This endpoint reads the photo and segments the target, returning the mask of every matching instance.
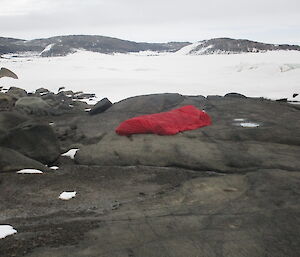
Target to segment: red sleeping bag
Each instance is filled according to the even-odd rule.
[[[166,112],[140,116],[129,119],[121,123],[116,129],[116,134],[127,136],[133,134],[141,134],[152,133],[160,135],[173,135],[183,131],[189,130],[193,130],[198,128],[206,126],[211,125],[211,120],[208,114],[198,109],[194,105],[189,105],[183,107]]]

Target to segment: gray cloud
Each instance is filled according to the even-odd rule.
[[[0,14],[0,30],[3,36],[10,36],[27,39],[65,34],[95,34],[119,37],[139,41],[163,41],[180,40],[197,41],[205,38],[225,36],[258,40],[269,42],[288,43],[295,43],[300,44],[300,21],[298,11],[300,7],[300,1],[296,0],[281,1],[277,0],[252,0],[251,2],[243,0],[213,0],[209,1],[189,0],[166,0],[162,1],[154,0],[84,0],[16,0],[12,1],[6,0],[0,0],[1,7]]]

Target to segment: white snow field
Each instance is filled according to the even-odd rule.
[[[63,86],[74,91],[82,91],[96,94],[98,98],[108,97],[113,103],[128,97],[145,94],[170,92],[188,95],[210,95],[214,94],[223,95],[229,92],[237,92],[254,97],[264,97],[273,99],[284,98],[291,98],[292,94],[300,92],[300,51],[275,51],[263,53],[252,53],[224,55],[203,55],[191,56],[181,52],[173,53],[146,53],[109,55],[84,51],[79,52],[63,57],[53,57],[47,58],[37,57],[14,57],[7,59],[0,59],[0,66],[12,69],[19,77],[19,81],[4,77],[0,81],[0,85],[6,88],[12,86],[22,87],[29,91],[44,87],[57,93],[58,88]]]
[[[8,225],[0,225],[0,239],[5,238],[7,236],[17,233],[17,229],[16,231],[12,226]]]

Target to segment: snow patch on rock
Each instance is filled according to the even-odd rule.
[[[253,128],[258,127],[261,125],[257,123],[247,122],[243,122],[239,124],[240,126],[244,127]]]
[[[65,191],[61,193],[59,197],[59,199],[64,200],[70,200],[70,199],[75,197],[76,195],[76,191]]]
[[[17,233],[17,229],[16,231],[12,226],[8,225],[0,225],[0,239],[5,238],[7,236]]]
[[[61,156],[66,156],[72,158],[70,159],[74,159],[74,157],[76,153],[79,149],[78,148],[74,148],[72,149],[71,149],[68,151],[62,154]]]
[[[43,172],[39,170],[35,169],[23,169],[16,172],[19,174],[42,174]]]

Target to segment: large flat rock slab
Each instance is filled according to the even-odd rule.
[[[117,165],[122,166],[139,165],[143,165],[165,167],[183,167],[196,170],[207,170],[223,172],[243,172],[260,168],[270,169],[271,168],[282,168],[288,170],[298,170],[300,165],[300,147],[274,143],[245,141],[241,142],[236,142],[205,139],[202,140],[183,133],[173,136],[143,135],[134,135],[130,137],[119,136],[113,133],[109,133],[103,137],[99,143],[87,146],[83,146],[77,153],[75,157],[76,162],[80,164],[91,165]],[[204,131],[210,129],[206,127]]]
[[[205,256],[244,256],[259,257],[263,256],[282,257],[298,257],[300,241],[298,234],[300,227],[299,213],[300,172],[291,172],[280,170],[259,170],[245,174],[231,174],[227,175],[208,172],[199,172],[175,168],[164,168],[137,166],[126,167],[63,166],[56,172],[35,175],[1,174],[1,213],[0,220],[1,224],[11,224],[19,233],[0,240],[0,255],[4,257],[12,256],[51,257],[141,256],[145,257],[156,256],[188,257]],[[58,195],[65,190],[74,190],[78,193],[76,197],[68,201],[59,200]],[[34,184],[35,190],[31,190]]]
[[[181,96],[177,94],[162,94],[160,95],[140,96],[127,99],[115,104],[105,112],[94,117],[80,117],[77,121],[78,130],[87,138],[94,136],[95,141],[91,144],[81,147],[75,158],[78,164],[93,165],[139,165],[184,167],[189,169],[218,171],[223,172],[243,172],[260,168],[266,169],[275,168],[290,170],[297,170],[299,166],[300,146],[300,112],[291,105],[286,103],[280,103],[258,98],[214,97],[197,97]],[[142,135],[134,135],[127,137],[116,135],[115,128],[123,121],[132,117],[159,111],[164,111],[190,103],[201,109],[203,109],[212,117],[212,125],[207,127],[185,132],[172,136]]]

